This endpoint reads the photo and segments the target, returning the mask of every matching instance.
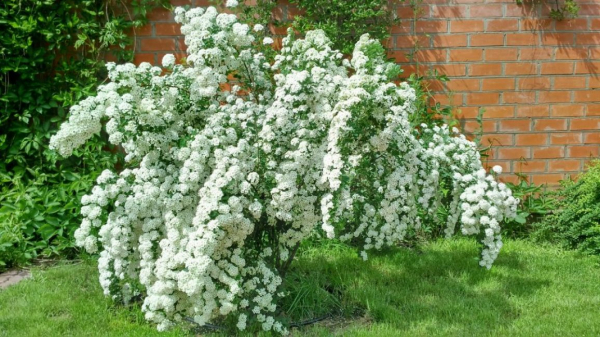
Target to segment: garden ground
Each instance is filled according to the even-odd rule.
[[[396,248],[372,255],[364,263],[351,248],[335,243],[306,248],[295,263],[296,267],[289,275],[291,293],[285,304],[288,314],[299,320],[335,312],[342,316],[291,332],[296,336],[450,336],[599,336],[600,330],[600,259],[562,250],[553,246],[542,246],[526,241],[508,241],[492,269],[488,271],[477,265],[478,246],[472,239],[455,239],[425,244],[420,249]],[[161,334],[145,322],[138,306],[128,308],[116,306],[102,296],[93,259],[74,264],[65,264],[49,268],[34,268],[32,278],[0,291],[0,336],[191,336],[195,334],[184,328]]]

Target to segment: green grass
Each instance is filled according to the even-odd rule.
[[[296,336],[595,336],[600,335],[600,270],[599,259],[549,246],[541,246],[522,241],[507,242],[493,268],[488,271],[477,266],[478,245],[471,240],[457,239],[426,244],[421,251],[399,248],[373,255],[364,263],[354,251],[340,244],[328,244],[306,249],[299,257],[289,275],[291,293],[285,304],[288,313],[296,321],[336,311],[344,316],[292,332]],[[102,295],[96,279],[97,274],[91,261],[77,265],[56,267],[45,270],[34,270],[34,278],[0,292],[0,336],[133,336],[151,336],[160,334],[144,322],[138,308],[113,307]],[[179,329],[163,336],[194,335]]]

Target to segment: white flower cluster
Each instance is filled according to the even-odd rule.
[[[239,23],[234,15],[219,13],[211,7],[174,11],[188,46],[188,66],[177,65],[173,56],[163,58],[166,75],[159,67],[108,64],[110,83],[100,87],[96,96],[87,98],[72,108],[70,118],[51,140],[51,146],[66,156],[105,126],[110,142],[121,146],[126,153],[126,168],[118,173],[103,171],[91,193],[82,199],[83,222],[75,234],[77,243],[93,253],[100,249],[100,282],[106,294],[126,301],[136,294],[143,293],[145,316],[162,330],[188,316],[201,325],[221,317],[235,317],[240,331],[252,326],[285,334],[287,329],[277,318],[282,278],[301,242],[321,227],[328,236],[359,240],[363,246],[361,254],[365,259],[367,250],[394,244],[403,238],[408,228],[429,221],[446,221],[446,234],[451,235],[459,221],[463,235],[481,234],[484,247],[481,264],[489,268],[501,248],[500,225],[504,218],[514,216],[517,201],[508,189],[483,170],[475,144],[445,127],[411,126],[410,116],[414,111],[415,92],[405,83],[397,85],[390,81],[399,68],[385,61],[382,47],[365,34],[357,44],[351,61],[343,60],[322,31],[307,32],[305,39],[294,40],[292,31],[283,41],[283,48],[271,63],[258,51],[273,40],[258,38],[264,27]],[[442,201],[441,185],[452,187],[449,217],[439,220],[435,214]]]

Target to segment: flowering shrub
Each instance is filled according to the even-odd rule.
[[[126,153],[126,167],[122,172],[103,171],[91,193],[82,199],[84,220],[76,233],[77,243],[91,252],[99,251],[100,282],[106,294],[126,301],[143,290],[146,318],[164,329],[188,316],[201,325],[220,317],[243,330],[251,327],[287,333],[276,304],[283,295],[280,284],[301,242],[316,231],[358,244],[365,259],[368,251],[393,244],[402,239],[408,228],[429,221],[444,221],[448,237],[453,234],[460,219],[462,234],[480,235],[483,245],[481,265],[489,268],[501,249],[500,224],[504,218],[513,216],[517,200],[511,196],[511,191],[483,170],[476,145],[446,126],[411,125],[408,118],[414,110],[415,92],[405,83],[392,83],[400,71],[397,65],[386,62],[383,46],[365,35],[357,42],[351,61],[343,60],[322,31],[309,31],[304,39],[296,39],[290,30],[278,55],[270,61],[263,52],[272,43],[259,24],[253,27],[238,22],[235,15],[219,13],[213,8],[176,9],[175,13],[188,47],[187,66],[177,65],[170,54],[163,59],[164,69],[144,63],[137,68],[132,64],[108,66],[111,82],[100,87],[97,95],[86,99],[71,109],[70,119],[51,140],[51,146],[67,156],[105,126],[111,143],[121,145]],[[453,196],[447,218],[438,215],[440,181],[451,182]]]

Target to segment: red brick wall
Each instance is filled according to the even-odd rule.
[[[451,78],[447,84],[432,82],[430,87],[437,92],[435,100],[458,107],[460,121],[468,132],[477,128],[475,118],[479,109],[484,107],[484,144],[493,143],[489,163],[502,165],[506,172],[525,173],[535,183],[555,183],[568,174],[574,175],[582,171],[590,158],[598,157],[600,148],[600,79],[597,75],[600,71],[600,0],[576,0],[581,7],[578,18],[559,22],[548,18],[549,5],[541,4],[520,6],[510,0],[425,0],[419,10],[420,16],[415,19],[415,12],[406,4],[395,9],[403,22],[392,29],[392,38],[387,43],[393,57],[403,66],[406,74],[417,72],[424,74],[435,69]],[[150,15],[151,24],[137,31],[136,62],[147,61],[158,64],[166,52],[173,52],[183,55],[186,47],[169,11],[157,10]],[[172,0],[175,5],[207,6],[208,0]],[[284,18],[295,11],[293,7],[283,0],[278,13]]]

